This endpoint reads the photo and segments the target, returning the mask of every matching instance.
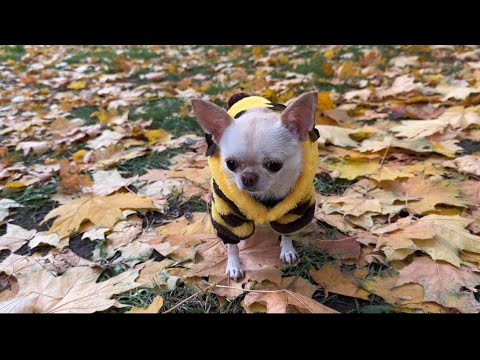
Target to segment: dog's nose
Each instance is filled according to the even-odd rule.
[[[250,186],[254,185],[257,181],[258,179],[258,175],[254,173],[243,173],[241,177],[241,180],[244,186]]]

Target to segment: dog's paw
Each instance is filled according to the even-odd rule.
[[[290,265],[296,262],[298,258],[298,255],[294,249],[289,249],[285,251],[281,251],[280,258],[282,262],[287,264]]]
[[[241,265],[230,265],[230,264],[227,266],[226,273],[229,279],[232,279],[236,281],[238,279],[243,277],[244,275],[244,273],[240,266]]]

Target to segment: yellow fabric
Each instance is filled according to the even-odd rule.
[[[268,100],[262,97],[258,96],[250,96],[242,99],[235,103],[227,112],[231,117],[233,117],[239,113],[239,112],[250,109],[254,107],[267,107],[271,106],[271,102]]]
[[[318,151],[318,143],[308,140],[304,142],[304,154],[303,158],[304,164],[303,170],[292,191],[280,202],[271,208],[267,208],[247,193],[240,190],[222,169],[220,153],[208,157],[208,162],[214,179],[221,190],[227,197],[235,203],[240,210],[247,218],[252,220],[257,224],[261,224],[278,220],[300,203],[310,200],[315,198],[315,192],[313,183],[313,179],[317,171]]]

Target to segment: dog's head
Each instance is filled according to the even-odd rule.
[[[261,200],[283,198],[294,186],[300,174],[303,164],[303,142],[308,139],[308,132],[314,127],[314,113],[317,103],[317,92],[309,92],[295,99],[280,113],[266,107],[253,107],[247,110],[233,118],[223,109],[212,103],[204,100],[193,100],[192,105],[198,121],[205,132],[212,135],[213,139],[220,149],[223,169],[240,190],[244,191]],[[229,105],[233,106],[233,101],[229,101]]]

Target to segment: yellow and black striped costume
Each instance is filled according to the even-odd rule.
[[[206,134],[207,142],[209,146],[207,152],[209,166],[212,173],[211,187],[212,191],[212,202],[210,208],[212,223],[217,232],[217,236],[222,239],[224,243],[236,243],[251,236],[255,229],[255,224],[269,223],[272,229],[278,233],[287,235],[296,232],[310,223],[313,218],[315,210],[315,192],[313,181],[317,168],[318,155],[317,130],[313,129],[310,133],[310,139],[304,142],[304,166],[300,176],[291,192],[284,198],[274,203],[262,203],[247,193],[240,190],[233,181],[228,181],[228,175],[222,170],[221,159],[217,146],[212,140],[210,135]],[[271,108],[275,110],[283,110],[286,106],[272,103],[266,99],[256,96],[251,96],[243,98],[231,106],[228,112],[231,117],[237,118],[246,110],[259,106]]]

